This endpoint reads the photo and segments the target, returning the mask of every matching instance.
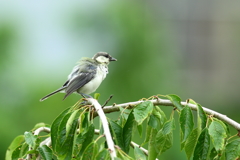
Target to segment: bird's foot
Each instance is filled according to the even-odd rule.
[[[93,98],[93,97],[87,94],[81,93],[80,93],[83,98]]]

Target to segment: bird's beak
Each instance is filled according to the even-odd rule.
[[[110,61],[117,61],[117,59],[116,59],[112,57],[111,56]]]

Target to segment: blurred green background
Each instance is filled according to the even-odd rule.
[[[119,1],[102,0],[98,1],[87,0],[81,1],[62,1],[20,2],[9,0],[11,1],[0,1],[0,73],[1,77],[0,90],[0,129],[1,138],[0,159],[4,159],[6,149],[15,137],[33,128],[36,123],[42,122],[50,124],[62,110],[74,104],[81,97],[77,95],[72,95],[62,102],[63,94],[58,94],[43,102],[39,102],[40,98],[59,87],[63,84],[74,65],[82,57],[92,57],[97,51],[106,51],[119,60],[110,64],[108,76],[97,91],[101,94],[100,100],[101,104],[113,93],[113,98],[109,103],[121,103],[134,101],[157,94],[177,94],[184,100],[191,98],[204,106],[225,114],[240,123],[239,111],[240,67],[240,30],[240,17],[239,2],[203,1],[196,2],[191,0],[179,1],[129,1],[125,0]],[[180,145],[174,140],[174,147],[162,155],[160,158],[185,159],[185,153],[180,151]],[[179,130],[175,129],[175,139],[179,139]]]

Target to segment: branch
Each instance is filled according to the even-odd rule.
[[[147,150],[136,143],[132,141],[131,141],[130,145],[134,148],[135,147],[137,147],[141,149],[146,156],[148,156],[148,150]],[[98,129],[96,129],[94,130],[95,134],[99,135],[100,134],[100,130]],[[157,158],[156,160],[158,160]]]
[[[240,131],[240,124],[233,120],[228,117],[227,116],[212,110],[204,107],[202,107],[206,114],[211,115],[216,118],[223,121],[232,126],[238,131]],[[136,105],[141,103],[145,101],[142,100],[140,101],[132,102],[120,104],[109,106],[107,106],[103,109],[105,113],[109,113],[118,111],[120,110],[119,107],[121,107],[126,108],[124,107],[132,108]],[[172,102],[169,100],[163,99],[157,98],[159,99],[149,100],[150,101],[155,105],[173,106],[174,106]],[[197,106],[193,104],[188,104],[185,102],[181,102],[181,105],[185,105],[187,104],[191,109],[196,111],[197,110]]]
[[[91,98],[87,98],[88,101],[95,107],[96,111],[97,112],[99,116],[103,126],[104,132],[106,139],[108,147],[110,151],[110,154],[112,159],[116,158],[116,152],[114,147],[114,143],[110,132],[108,122],[104,112],[103,111],[102,107],[98,102],[96,99]]]
[[[41,127],[39,128],[34,131],[34,135],[38,135],[42,132],[50,133],[50,128],[46,127]]]
[[[42,132],[50,133],[50,128],[46,127],[41,127],[39,128],[34,131],[34,135],[38,135]],[[51,141],[50,137],[44,140],[44,141],[40,143],[40,147],[41,146],[45,144],[49,146],[51,145]],[[28,160],[30,160],[32,157],[31,153],[30,155],[29,153],[26,158]],[[40,159],[40,155],[36,158],[39,159]],[[29,148],[29,152],[31,150],[30,146]]]

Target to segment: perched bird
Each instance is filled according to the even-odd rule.
[[[108,73],[108,64],[112,61],[118,61],[107,53],[105,52],[98,52],[91,58],[82,58],[78,63],[73,69],[71,73],[69,74],[68,79],[63,85],[63,86],[58,89],[55,91],[47,95],[40,99],[40,101],[42,101],[55,94],[59,92],[63,92],[66,93],[63,99],[63,100],[67,97],[74,92],[76,92],[80,94],[84,97],[92,97],[87,94],[93,93],[98,87],[99,87],[101,83],[105,78]]]

